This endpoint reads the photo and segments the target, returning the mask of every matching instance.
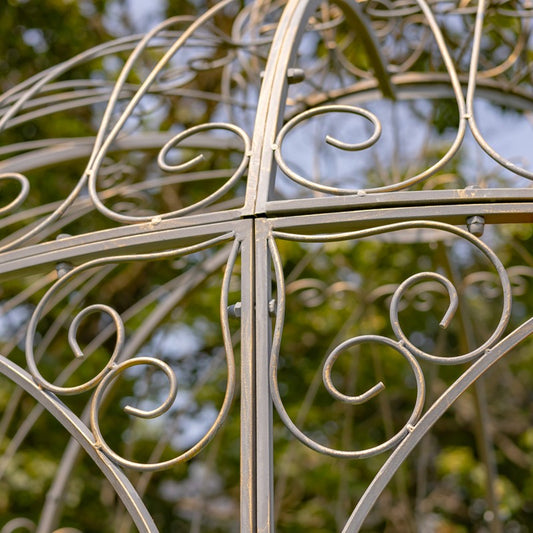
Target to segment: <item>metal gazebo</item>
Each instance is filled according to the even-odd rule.
[[[143,34],[127,35],[88,50],[13,87],[0,98],[0,130],[6,133],[56,116],[83,112],[95,135],[21,141],[1,147],[0,180],[12,196],[2,199],[3,238],[0,242],[0,272],[5,288],[1,320],[24,317],[10,333],[0,356],[0,373],[14,384],[0,429],[10,426],[24,391],[38,403],[7,446],[1,467],[4,471],[43,409],[62,425],[71,436],[50,486],[36,531],[54,531],[60,520],[63,494],[82,448],[112,485],[139,531],[158,530],[131,472],[151,474],[209,452],[211,442],[232,416],[239,418],[240,460],[239,528],[243,532],[275,530],[277,484],[274,489],[276,424],[315,453],[358,463],[378,455],[386,458],[363,495],[351,495],[353,512],[346,514],[343,532],[359,531],[386,486],[414,449],[468,387],[480,385],[485,374],[533,332],[533,320],[526,315],[512,322],[517,270],[497,256],[497,228],[511,223],[526,228],[533,220],[532,169],[491,141],[493,126],[501,115],[483,118],[487,104],[526,117],[533,108],[530,20],[533,6],[520,1],[366,0],[304,0],[239,2],[222,0],[196,18],[178,14]],[[370,348],[394,353],[407,369],[410,415],[372,445],[342,447],[321,432],[305,430],[304,415],[287,406],[286,361],[299,355],[283,348],[284,334],[292,319],[288,301],[297,297],[310,314],[316,299],[334,301],[357,285],[358,261],[354,258],[345,280],[304,280],[288,267],[291,247],[308,250],[301,271],[327,248],[372,240],[406,246],[452,242],[474,251],[489,267],[476,280],[497,287],[490,332],[479,342],[463,327],[465,338],[457,350],[442,350],[402,328],[406,300],[427,290],[446,300],[441,329],[465,318],[463,290],[452,271],[423,265],[405,279],[391,282],[385,289],[387,336],[370,325],[340,334],[320,358],[312,388],[320,386],[338,403],[358,407],[386,395],[382,381],[361,392],[343,390],[335,370],[347,354]],[[176,306],[207,306],[189,295],[213,275],[217,274],[219,343],[224,378],[216,410],[200,433],[170,458],[153,455],[146,462],[116,451],[101,425],[121,374],[161,374],[166,390],[154,403],[128,401],[124,409],[133,419],[159,419],[174,406],[181,381],[171,360],[141,350]],[[121,310],[90,297],[123,264],[186,264],[165,284],[158,282]],[[380,172],[379,153],[393,154],[395,129],[405,142],[413,164]],[[71,360],[53,377],[49,377],[50,339],[59,333]],[[93,377],[72,380],[79,365],[108,343],[114,346]],[[94,76],[82,79],[71,73],[92,62],[114,66],[116,79]],[[467,162],[466,150],[495,165],[503,178],[478,179],[481,167]],[[447,386],[429,394],[434,369],[454,365],[458,370]],[[424,123],[438,129],[437,120],[444,120],[436,151],[424,156]],[[47,197],[48,180],[60,183],[61,199]],[[319,329],[311,337],[301,330],[302,343],[318,343]],[[95,320],[99,326],[86,341],[82,330]],[[81,169],[75,177],[60,181],[71,165]],[[492,530],[502,530],[501,518],[493,515]],[[16,517],[2,531],[26,524]],[[492,442],[485,433],[485,450],[490,458]],[[85,404],[68,403],[80,395]],[[394,121],[387,110],[398,107]]]

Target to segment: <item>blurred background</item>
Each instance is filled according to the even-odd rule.
[[[240,209],[244,203],[246,174],[222,189],[243,159],[244,140],[231,131],[196,132],[167,155],[172,166],[203,153],[204,159],[188,170],[163,172],[156,159],[161,147],[180,132],[207,122],[231,122],[251,137],[262,74],[284,2],[235,2],[198,30],[159,74],[120,129],[99,168],[95,191],[108,213],[96,209],[84,185],[62,215],[48,220],[80,182],[115,83],[141,35],[171,15],[183,17],[149,42],[125,78],[110,116],[110,129],[166,50],[213,2],[177,0],[7,1],[0,8],[0,120],[0,173],[21,172],[31,185],[24,201],[4,215],[0,231],[0,249],[5,252],[71,235],[116,229],[125,223]],[[443,59],[417,2],[360,1],[359,5],[371,24],[398,94],[385,98],[376,82],[368,48],[335,6],[324,2],[310,20],[295,61],[306,72],[305,81],[290,86],[284,113],[287,120],[312,106],[334,102],[363,106],[378,118],[384,130],[378,143],[358,153],[340,151],[322,142],[328,133],[345,142],[362,142],[372,134],[373,126],[360,116],[335,113],[311,118],[288,133],[281,152],[290,168],[313,183],[357,190],[398,184],[436,164],[441,166],[429,179],[416,182],[409,190],[530,189],[532,123],[530,5],[516,1],[490,3],[485,22],[475,109],[479,131],[496,152],[524,170],[521,176],[485,155],[469,132],[452,160],[439,164],[457,136],[460,114]],[[342,450],[365,449],[383,442],[399,431],[410,417],[416,398],[416,383],[409,363],[394,349],[366,342],[343,351],[333,367],[332,382],[346,395],[360,394],[382,380],[387,389],[360,407],[335,401],[322,385],[322,368],[327,355],[344,340],[369,334],[395,338],[389,315],[392,296],[401,283],[417,272],[439,272],[455,284],[460,306],[446,331],[438,326],[450,303],[444,285],[429,279],[406,290],[399,303],[399,320],[406,337],[421,350],[442,357],[455,357],[483,344],[497,327],[503,307],[502,287],[493,265],[470,243],[447,232],[431,229],[387,233],[379,237],[306,244],[277,239],[286,287],[286,307],[278,374],[280,396],[291,419],[315,441]],[[71,387],[86,382],[104,368],[116,344],[116,329],[106,312],[88,314],[76,338],[88,357],[75,360],[67,339],[72,318],[92,304],[107,304],[120,314],[126,329],[125,354],[154,356],[168,363],[178,378],[178,394],[169,412],[151,421],[127,416],[121,407],[155,408],[168,392],[168,379],[152,367],[134,367],[124,373],[100,413],[101,430],[110,447],[126,459],[151,462],[169,459],[192,447],[211,427],[222,405],[228,376],[219,312],[222,280],[232,245],[220,243],[167,259],[105,264],[79,272],[54,294],[37,325],[32,344],[39,369],[46,380]],[[519,345],[452,405],[397,473],[365,523],[364,531],[441,533],[530,531],[533,526],[533,358],[530,340]],[[29,396],[4,377],[0,383],[0,531],[34,531],[42,513],[53,513],[53,529],[119,532],[133,531],[134,525],[109,484],[89,458],[69,447],[69,434]],[[157,473],[127,472],[161,531],[228,532],[239,531],[240,386],[227,419],[209,446],[191,461]],[[331,458],[311,450],[295,439],[274,412],[275,522],[279,532],[339,532],[388,454],[361,460]],[[514,296],[508,333],[533,315],[533,225],[527,219],[486,227],[482,237],[506,267]],[[30,317],[59,274],[43,267],[4,279],[0,287],[0,353],[25,368],[24,344]],[[462,84],[466,84],[477,3],[465,2],[431,3]],[[465,371],[467,364],[447,366],[421,361],[427,384],[426,407]],[[323,198],[323,192],[295,182],[278,169],[272,199]],[[90,400],[91,392],[60,398],[80,417]],[[229,303],[240,300],[241,262],[237,259],[230,280]],[[19,194],[19,181],[0,180],[1,207]],[[229,327],[237,362],[237,383],[240,370],[240,322],[231,317]],[[41,87],[13,112],[23,95],[41,83]],[[58,465],[68,463],[66,479],[57,480]],[[49,69],[50,80],[34,76]]]

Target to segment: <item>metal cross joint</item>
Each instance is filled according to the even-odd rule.
[[[58,52],[37,20],[56,20],[60,2],[41,2],[42,17],[9,2],[4,9],[24,37],[7,42],[5,64],[15,70],[0,79],[0,193],[0,440],[3,452],[0,464],[0,533],[23,527],[41,533],[63,529],[126,531],[238,531],[245,533],[382,530],[422,531],[454,529],[516,531],[533,523],[531,495],[531,334],[533,330],[533,203],[530,111],[533,107],[533,8],[527,1],[477,2],[350,0],[220,0],[201,13],[172,12],[165,21],[158,3],[143,6],[152,16],[136,17],[139,3],[109,1],[109,5],[134,10],[110,31],[107,11],[69,2],[66,29],[97,27],[110,39],[50,65],[46,62]],[[102,488],[88,476],[83,456],[92,461],[109,483]],[[416,475],[404,476],[401,466],[412,463]],[[18,41],[26,43],[24,53],[12,52]],[[171,1],[167,10],[186,8]]]

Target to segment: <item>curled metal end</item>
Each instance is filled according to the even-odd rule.
[[[178,172],[185,171],[193,167],[205,159],[205,156],[202,154],[197,155],[189,161],[179,164],[173,165],[166,163],[166,157],[169,150],[174,146],[170,145],[166,145],[160,153],[158,159],[158,163],[161,169],[170,172]]]
[[[84,354],[76,340],[74,338],[74,340],[71,344],[71,348],[75,356],[75,357],[80,359],[84,357],[85,354]]]
[[[442,329],[446,329],[450,324],[458,308],[459,302],[457,291],[454,285],[444,276],[440,274],[431,272],[423,272],[414,275],[405,280],[395,291],[392,299],[390,311],[391,324],[396,335],[399,341],[404,343],[412,349],[413,346],[402,331],[399,322],[398,313],[400,300],[407,289],[419,282],[427,280],[433,280],[441,284],[446,290],[449,296],[450,301],[446,313],[438,324]]]
[[[30,187],[29,181],[24,175],[17,173],[11,172],[0,174],[0,182],[10,180],[18,182],[20,186],[20,190],[16,197],[13,200],[3,207],[0,207],[0,215],[5,214],[21,206],[27,197],[29,193]]]
[[[342,343],[333,350],[326,359],[323,370],[323,381],[326,389],[332,397],[342,402],[352,405],[358,405],[366,402],[377,395],[385,389],[385,385],[381,381],[363,393],[358,395],[346,395],[340,392],[336,387],[333,382],[331,374],[334,364],[342,352],[352,346],[359,344],[368,340],[376,340],[376,337],[368,336],[363,336],[350,339]]]
[[[169,381],[169,391],[164,401],[157,408],[150,410],[145,410],[134,407],[128,405],[123,408],[124,412],[130,415],[146,419],[155,418],[167,412],[173,404],[176,398],[178,390],[177,378],[168,364],[160,360],[153,358],[143,357],[129,360],[116,367],[112,372],[115,377],[128,367],[142,364],[146,364],[156,366],[166,374]]]
[[[377,123],[374,123],[375,127],[375,131],[371,137],[365,141],[360,143],[346,143],[335,138],[329,135],[325,136],[325,142],[330,145],[342,150],[349,151],[360,151],[370,147],[376,143],[379,138],[381,134],[381,126],[378,121]]]
[[[444,316],[438,325],[443,329],[447,329],[458,307],[458,296],[456,291],[453,286],[453,291],[450,291],[449,287],[447,286],[450,298],[450,303],[446,312]]]
[[[99,304],[94,304],[84,309],[79,313],[76,316],[71,323],[68,332],[68,342],[76,358],[83,358],[85,355],[77,340],[77,336],[80,325],[84,318],[93,313],[100,312],[106,313],[113,321],[115,325],[117,333],[117,343],[112,357],[106,366],[107,367],[111,368],[114,364],[115,359],[122,345],[124,334],[124,329],[120,317],[116,311],[107,305]]]
[[[386,388],[383,382],[380,381],[363,394],[352,397],[352,401],[349,403],[363,403],[376,396],[383,390]]]

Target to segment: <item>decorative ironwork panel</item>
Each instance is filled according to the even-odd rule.
[[[223,0],[196,16],[177,13],[142,33],[128,34],[90,48],[7,89],[0,98],[1,277],[0,370],[2,374],[0,488],[1,530],[65,531],[68,525],[114,531],[188,530],[193,531],[357,531],[361,530],[438,531],[455,512],[475,530],[520,531],[531,522],[531,495],[525,482],[498,474],[499,463],[512,462],[510,469],[531,469],[531,417],[502,432],[493,429],[516,409],[527,410],[533,378],[523,369],[515,377],[507,356],[513,353],[528,366],[528,337],[533,330],[531,227],[533,208],[530,119],[533,102],[530,25],[532,5],[516,1],[491,2],[304,0],[239,2]],[[457,464],[476,473],[474,501],[451,501],[462,480],[437,485]],[[102,510],[83,520],[75,513],[89,499],[99,498]],[[43,504],[38,518],[16,498],[29,495]],[[458,424],[471,435],[448,445],[445,433]],[[94,480],[93,464],[110,484]],[[34,467],[36,482],[24,477]],[[395,475],[396,489],[386,489]]]

